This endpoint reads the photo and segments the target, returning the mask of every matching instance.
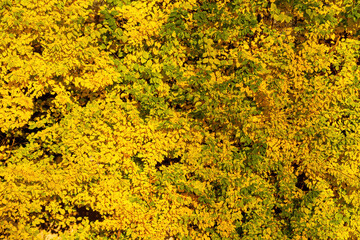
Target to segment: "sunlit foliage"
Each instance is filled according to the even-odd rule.
[[[0,193],[0,237],[6,239],[219,239],[358,239],[360,235],[360,133],[359,76],[360,54],[360,5],[355,1],[218,0],[181,0],[64,0],[0,0]]]

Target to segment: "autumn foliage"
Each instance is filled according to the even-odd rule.
[[[0,0],[0,239],[170,239],[350,239],[360,239],[360,4],[355,0],[220,0],[105,0]]]

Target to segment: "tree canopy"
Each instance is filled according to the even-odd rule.
[[[360,235],[360,127],[359,82],[360,48],[360,5],[357,0],[219,0],[64,0],[0,0],[0,216],[0,237],[7,239],[43,239],[47,237],[65,239],[228,239],[358,239]]]

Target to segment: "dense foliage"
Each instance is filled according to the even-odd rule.
[[[220,0],[105,0],[0,0],[0,239],[13,239],[183,239],[358,239],[360,235],[360,79],[360,3],[356,0]]]

